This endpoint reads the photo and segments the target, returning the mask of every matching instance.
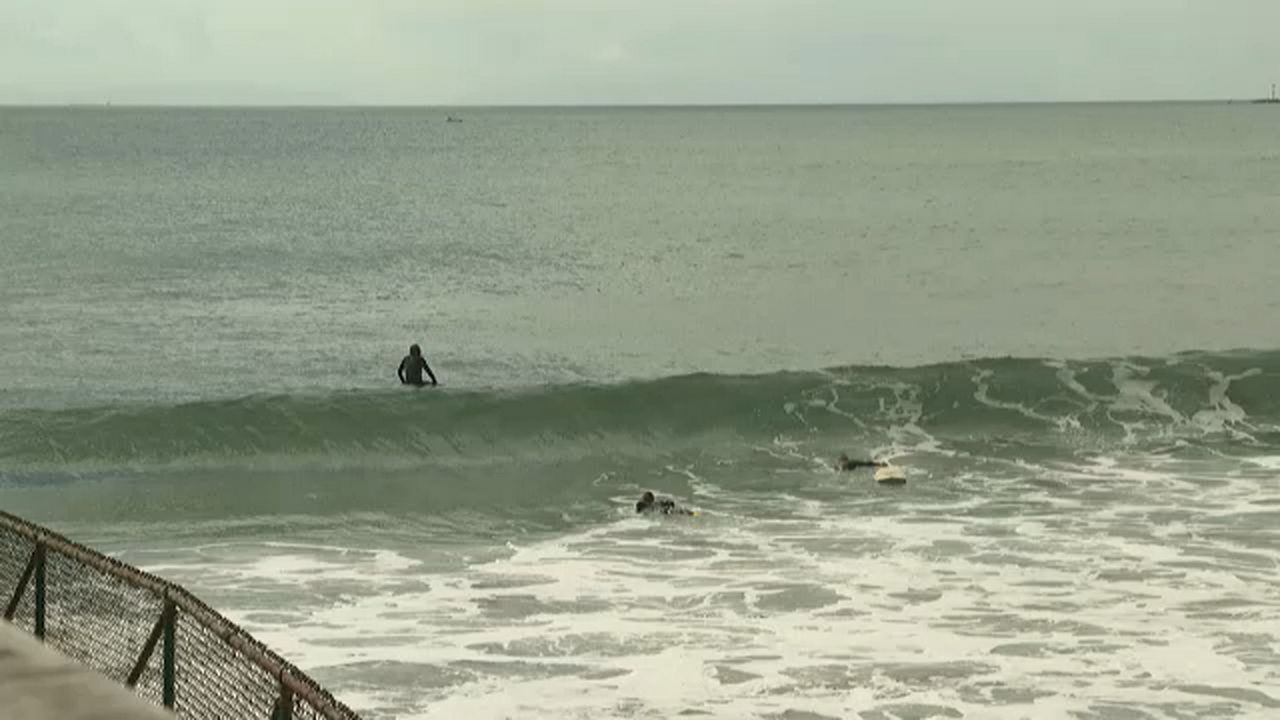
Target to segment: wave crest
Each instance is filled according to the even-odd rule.
[[[0,463],[11,466],[77,463],[90,460],[109,463],[171,462],[183,458],[239,459],[272,456],[305,456],[461,459],[494,455],[563,457],[588,453],[657,453],[727,441],[759,442],[780,436],[827,435],[842,438],[884,439],[905,428],[940,439],[1007,436],[1090,437],[1102,442],[1122,443],[1154,438],[1220,436],[1229,441],[1259,442],[1275,435],[1280,416],[1276,379],[1280,372],[1280,351],[1244,351],[1228,353],[1186,353],[1166,358],[1129,358],[1088,361],[994,358],[909,368],[846,367],[814,372],[782,372],[752,376],[697,374],[608,385],[571,385],[509,391],[412,390],[370,393],[341,392],[324,395],[259,396],[173,405],[140,405],[70,409],[17,409],[0,413]]]

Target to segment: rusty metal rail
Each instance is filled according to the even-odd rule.
[[[0,601],[6,600],[4,619],[28,629],[55,649],[136,690],[138,694],[174,710],[181,718],[241,718],[358,720],[358,716],[303,673],[181,587],[102,554],[16,516],[0,511]],[[160,668],[151,662],[157,645],[161,646]]]

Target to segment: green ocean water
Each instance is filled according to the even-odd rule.
[[[0,108],[0,505],[184,584],[370,717],[1094,717],[1270,717],[1280,665],[1280,392],[1280,214],[1280,115],[1261,105],[1162,104],[865,108],[311,109]],[[829,470],[838,452],[891,459],[909,472],[905,488]],[[419,342],[443,386],[406,391],[394,371],[410,342]],[[648,488],[703,511],[693,520],[636,518],[630,504]]]

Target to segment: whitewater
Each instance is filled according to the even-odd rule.
[[[1132,717],[1135,710],[1175,717],[1267,717],[1274,709],[1276,586],[1280,407],[1267,391],[1280,361],[1274,354],[1234,353],[1087,362],[1000,359],[907,369],[853,368],[762,376],[686,376],[615,386],[574,386],[494,393],[279,396],[200,404],[44,411],[5,415],[6,501],[32,514],[54,513],[130,562],[197,588],[234,620],[310,671],[370,717],[538,716],[877,717]],[[867,474],[831,471],[833,454],[846,449],[895,461],[911,473],[906,488],[878,487]],[[636,517],[630,507],[642,489],[657,489],[701,510],[694,519]],[[129,521],[104,523],[104,501],[128,508]]]

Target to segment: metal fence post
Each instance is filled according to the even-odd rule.
[[[4,614],[5,621],[12,621],[23,596],[26,588],[34,573],[40,551],[38,543],[33,550],[14,590]]]
[[[161,637],[168,622],[169,614],[167,606],[163,606],[162,611],[145,643],[133,668],[126,680],[126,686],[134,688],[144,672],[157,644]]]
[[[43,543],[37,542],[35,550],[35,595],[34,604],[35,616],[34,620],[35,626],[35,635],[42,641],[45,637],[46,593],[46,549]]]
[[[277,700],[273,711],[271,720],[293,720],[293,694],[291,689],[285,685],[282,680],[280,688],[280,694]]]
[[[164,621],[162,659],[162,684],[163,704],[166,708],[173,709],[175,704],[176,695],[175,688],[175,662],[176,644],[175,633],[177,621],[175,604],[168,597],[166,592],[164,611]]]

